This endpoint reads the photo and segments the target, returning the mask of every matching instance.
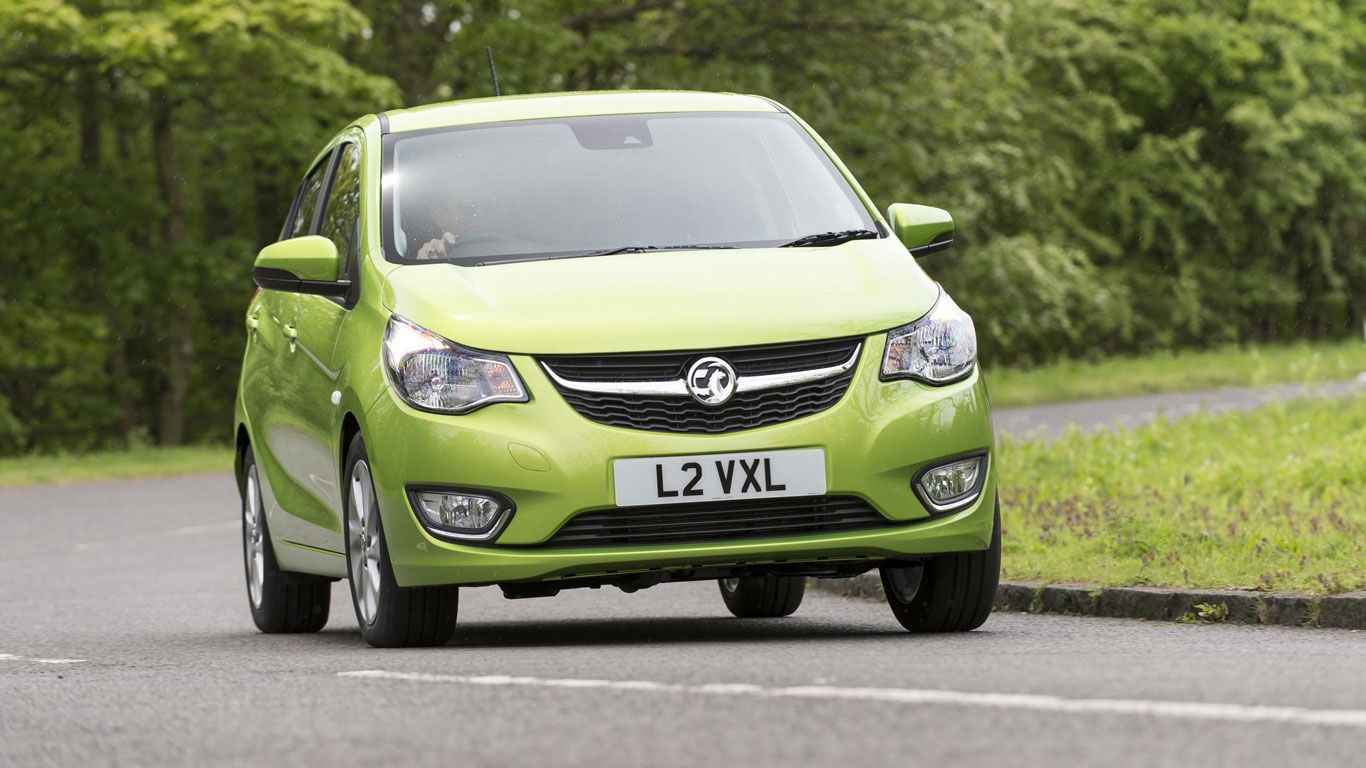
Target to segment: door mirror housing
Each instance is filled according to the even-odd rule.
[[[336,245],[326,237],[311,235],[281,241],[267,246],[258,253],[253,270],[253,279],[262,289],[335,297],[344,297],[350,292],[351,281],[337,280],[340,264]]]
[[[914,256],[926,255],[947,249],[953,243],[954,227],[952,216],[946,210],[928,206],[912,204],[892,204],[887,211],[887,217],[895,234]]]

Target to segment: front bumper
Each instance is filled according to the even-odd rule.
[[[639,572],[708,567],[745,567],[818,561],[879,561],[926,554],[986,549],[991,538],[996,480],[993,454],[979,499],[967,509],[933,519],[912,490],[911,479],[920,468],[946,457],[994,447],[988,399],[978,374],[948,387],[932,388],[909,381],[880,382],[877,372],[886,335],[870,336],[847,392],[835,406],[821,413],[779,425],[721,435],[666,434],[603,426],[582,418],[562,398],[530,356],[511,357],[527,387],[531,401],[521,404],[496,404],[463,416],[431,414],[409,408],[389,389],[367,410],[362,424],[395,577],[400,585],[475,584],[603,578]],[[906,524],[876,530],[719,543],[571,549],[535,549],[576,513],[614,507],[613,459],[811,447],[825,450],[828,494],[862,497],[889,519]],[[516,514],[491,544],[460,544],[433,537],[418,522],[404,490],[410,486],[450,486],[497,491],[516,502]]]

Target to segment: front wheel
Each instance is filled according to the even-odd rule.
[[[805,578],[767,574],[760,576],[719,579],[720,592],[727,607],[734,616],[742,618],[777,618],[793,614],[801,604],[805,589]]]
[[[909,631],[918,633],[964,631],[976,629],[986,621],[992,608],[999,579],[1001,555],[1001,525],[999,499],[996,500],[992,541],[988,550],[932,556],[919,563],[881,569],[882,581],[887,600],[896,618]]]
[[[346,513],[347,564],[354,609],[365,641],[375,647],[440,646],[449,641],[455,630],[458,602],[458,588],[451,586],[408,588],[397,585],[386,544],[369,462],[362,439],[357,434],[350,447],[346,466],[348,486]]]

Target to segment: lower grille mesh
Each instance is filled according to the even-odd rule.
[[[562,389],[561,394],[573,408],[588,419],[605,425],[662,432],[701,434],[718,434],[779,424],[827,410],[842,398],[854,374],[852,369],[844,374],[824,380],[757,392],[738,393],[720,407],[703,405],[690,398],[677,398],[595,394]]]
[[[658,505],[591,511],[574,516],[549,540],[537,546],[544,548],[568,548],[606,546],[660,545],[803,536],[882,528],[896,525],[858,497],[816,496],[772,499]]]

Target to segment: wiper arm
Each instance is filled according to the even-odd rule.
[[[647,245],[645,246],[628,246],[577,253],[557,255],[546,257],[548,260],[611,255],[627,253],[637,253],[651,251],[724,249],[734,249],[736,246],[720,245]]]
[[[879,232],[865,229],[853,229],[849,230],[833,231],[808,235],[784,244],[779,247],[808,247],[831,246],[837,245],[854,240],[867,239],[875,239],[881,236]]]
[[[580,252],[498,260],[478,262],[473,266],[486,266],[499,264],[548,260],[555,260],[601,256],[652,251],[686,250],[733,249],[737,246],[721,245],[680,245],[664,246],[648,245],[646,246],[629,246]]]

